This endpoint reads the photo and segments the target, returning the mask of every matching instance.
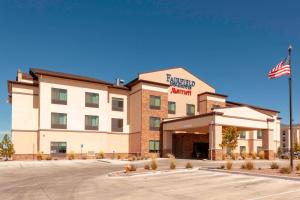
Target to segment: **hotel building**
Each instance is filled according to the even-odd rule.
[[[280,141],[280,145],[282,152],[285,152],[290,151],[290,126],[285,124],[281,124],[281,132]],[[300,124],[294,124],[293,127],[293,143],[296,144],[294,143],[300,144]]]
[[[143,155],[151,153],[159,153],[161,157],[173,152],[176,157],[187,158],[207,158],[215,160],[222,159],[222,150],[220,146],[222,139],[222,130],[227,127],[236,127],[240,133],[238,148],[233,151],[247,153],[264,151],[266,159],[272,159],[280,144],[280,119],[277,111],[237,102],[228,101],[226,95],[216,93],[215,89],[182,67],[175,67],[151,72],[140,73],[137,78],[126,84],[119,80],[115,84],[92,78],[40,69],[30,69],[29,73],[24,73],[19,70],[15,81],[8,81],[9,101],[12,107],[12,138],[15,149],[15,159],[32,159],[38,152],[55,157],[64,157],[71,152],[81,155],[94,156],[102,150],[108,157],[114,154],[126,154]]]

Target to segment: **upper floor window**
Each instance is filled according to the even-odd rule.
[[[121,98],[114,98],[113,96],[112,101],[112,110],[115,111],[123,111],[124,104],[124,100]]]
[[[63,113],[51,113],[51,128],[64,129],[68,128],[67,127],[67,114]]]
[[[240,139],[246,139],[246,131],[241,131],[240,134]]]
[[[154,131],[158,131],[160,127],[160,118],[158,117],[150,117],[149,121],[150,119],[149,125],[150,125],[149,129]]]
[[[262,130],[258,130],[257,133],[257,139],[262,139]]]
[[[99,94],[95,93],[86,92],[85,95],[85,106],[87,107],[91,107],[98,108],[99,106]]]
[[[67,105],[67,91],[66,89],[52,88],[51,91],[51,103],[54,104],[60,104]]]
[[[168,105],[168,114],[176,114],[176,102],[170,102],[169,100]]]
[[[195,115],[195,105],[193,104],[187,104],[186,107],[186,115],[190,116]]]
[[[116,118],[112,118],[111,121],[111,131],[114,132],[123,132],[123,119]]]
[[[159,96],[155,96],[151,95],[150,98],[150,108],[153,109],[157,109],[159,110],[161,106],[161,97]]]
[[[283,135],[287,134],[285,133],[287,132],[283,131]]]
[[[149,143],[149,152],[151,153],[155,153],[159,152],[159,140],[150,140]]]
[[[99,124],[99,117],[97,116],[86,115],[85,118],[85,130],[98,130]]]

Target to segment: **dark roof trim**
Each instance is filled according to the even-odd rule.
[[[270,109],[266,108],[264,108],[256,106],[243,103],[228,101],[225,102],[227,103],[240,106],[246,106],[256,109],[257,109],[273,112],[280,113],[280,111]]]
[[[38,75],[43,75],[55,77],[67,79],[81,81],[100,84],[106,85],[112,88],[122,89],[126,89],[127,91],[126,87],[122,86],[117,86],[111,83],[97,79],[89,77],[82,76],[66,73],[50,71],[36,68],[31,68],[30,70],[30,74],[34,77],[38,78]]]
[[[192,119],[204,117],[208,116],[219,115],[223,115],[223,113],[221,112],[209,112],[211,113],[206,113],[198,115],[192,116],[184,117],[177,119],[167,121],[163,121],[162,124],[164,124],[174,122],[182,121]]]
[[[155,82],[153,81],[144,80],[136,78],[137,79],[135,79],[131,81],[127,84],[125,85],[130,88],[131,87],[139,83],[147,83],[157,85],[168,87],[171,85],[168,84]]]
[[[215,93],[209,92],[203,92],[205,93],[201,93],[197,95],[199,96],[207,94],[211,95],[218,96],[226,98],[229,97],[227,95]]]

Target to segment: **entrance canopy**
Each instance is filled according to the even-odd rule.
[[[267,159],[273,159],[276,150],[274,144],[274,135],[278,130],[278,126],[280,126],[280,121],[277,115],[270,115],[246,106],[240,106],[236,107],[224,107],[215,109],[211,112],[194,116],[165,120],[162,124],[162,132],[161,136],[162,146],[162,154],[163,156],[173,152],[172,147],[172,139],[174,134],[184,134],[195,133],[208,135],[209,141],[209,155],[212,160],[220,160],[222,157],[222,150],[220,146],[222,139],[222,131],[224,127],[235,127],[239,130],[248,131],[255,130],[262,130],[263,137],[262,144]]]

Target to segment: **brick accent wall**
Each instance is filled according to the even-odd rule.
[[[154,131],[150,130],[150,126],[149,121],[150,117],[160,117],[162,121],[162,118],[167,118],[168,116],[168,93],[158,92],[157,91],[143,90],[142,93],[142,121],[141,142],[141,154],[144,155],[149,153],[149,140],[159,140],[160,138],[160,132],[158,131]],[[160,110],[152,109],[150,109],[150,95],[159,96],[161,97],[161,106]]]

